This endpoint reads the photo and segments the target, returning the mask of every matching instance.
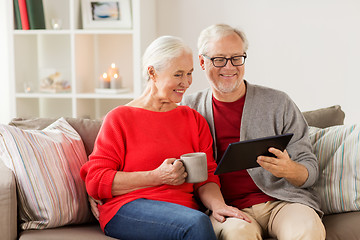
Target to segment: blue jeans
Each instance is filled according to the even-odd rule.
[[[196,210],[180,205],[166,202],[143,199],[138,199],[123,205],[116,214],[106,225],[104,231],[106,235],[123,240],[133,239],[138,240],[144,239],[149,240],[153,239],[158,240],[164,239],[166,240],[175,239],[212,240],[217,240],[210,220],[208,216],[200,211]]]

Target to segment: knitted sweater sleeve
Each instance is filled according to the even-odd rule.
[[[113,180],[117,171],[121,169],[123,165],[125,150],[125,134],[118,117],[114,116],[118,113],[114,111],[109,113],[105,118],[96,140],[92,154],[89,157],[89,161],[83,165],[80,172],[81,176],[84,181],[89,195],[96,199],[112,198],[112,192],[111,194]]]
[[[204,117],[200,114],[194,110],[197,119],[199,132],[199,146],[200,152],[205,152],[207,157],[208,167],[208,179],[205,181],[201,183],[195,184],[194,187],[195,191],[200,187],[205,184],[209,182],[213,182],[219,185],[220,187],[220,182],[218,176],[214,175],[217,165],[214,158],[213,153],[213,142],[209,127]]]

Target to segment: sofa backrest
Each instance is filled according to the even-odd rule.
[[[309,126],[312,126],[320,128],[324,128],[332,126],[344,124],[345,115],[340,106],[338,105],[329,107],[315,110],[311,111],[303,112],[303,114]],[[95,120],[76,118],[65,118],[79,134],[83,141],[87,155],[89,156],[93,150],[95,140],[102,123],[102,120]],[[58,119],[56,118],[37,118],[29,119],[19,118],[15,118],[8,124],[10,125],[18,127],[25,130],[31,129],[36,130],[40,130],[45,128]]]
[[[80,135],[83,141],[87,155],[88,157],[93,150],[94,144],[96,138],[102,123],[103,122],[99,120],[95,120],[76,118],[65,118],[70,124]],[[31,119],[15,118],[8,124],[10,125],[18,127],[25,130],[41,130],[45,128],[58,119],[56,118],[35,118]]]
[[[343,125],[344,123],[345,113],[344,113],[339,105],[335,105],[330,107],[318,109],[316,110],[303,112],[303,114],[309,126],[311,126],[321,128],[325,128],[337,125]]]

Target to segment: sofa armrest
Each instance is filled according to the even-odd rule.
[[[17,205],[16,190],[16,186],[15,177],[12,171],[4,165],[3,161],[0,158],[0,231],[1,235],[0,238],[6,240],[13,240],[17,238]]]

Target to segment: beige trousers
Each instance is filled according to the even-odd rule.
[[[280,201],[269,201],[265,203],[255,205],[249,208],[242,209],[242,211],[248,215],[252,222],[250,223],[240,219],[234,218],[227,218],[224,223],[220,223],[211,216],[210,217],[215,232],[219,240],[260,240],[264,237],[271,237],[280,240],[324,240],[326,235],[325,229],[319,216],[313,209],[305,205],[297,203],[291,203]]]

